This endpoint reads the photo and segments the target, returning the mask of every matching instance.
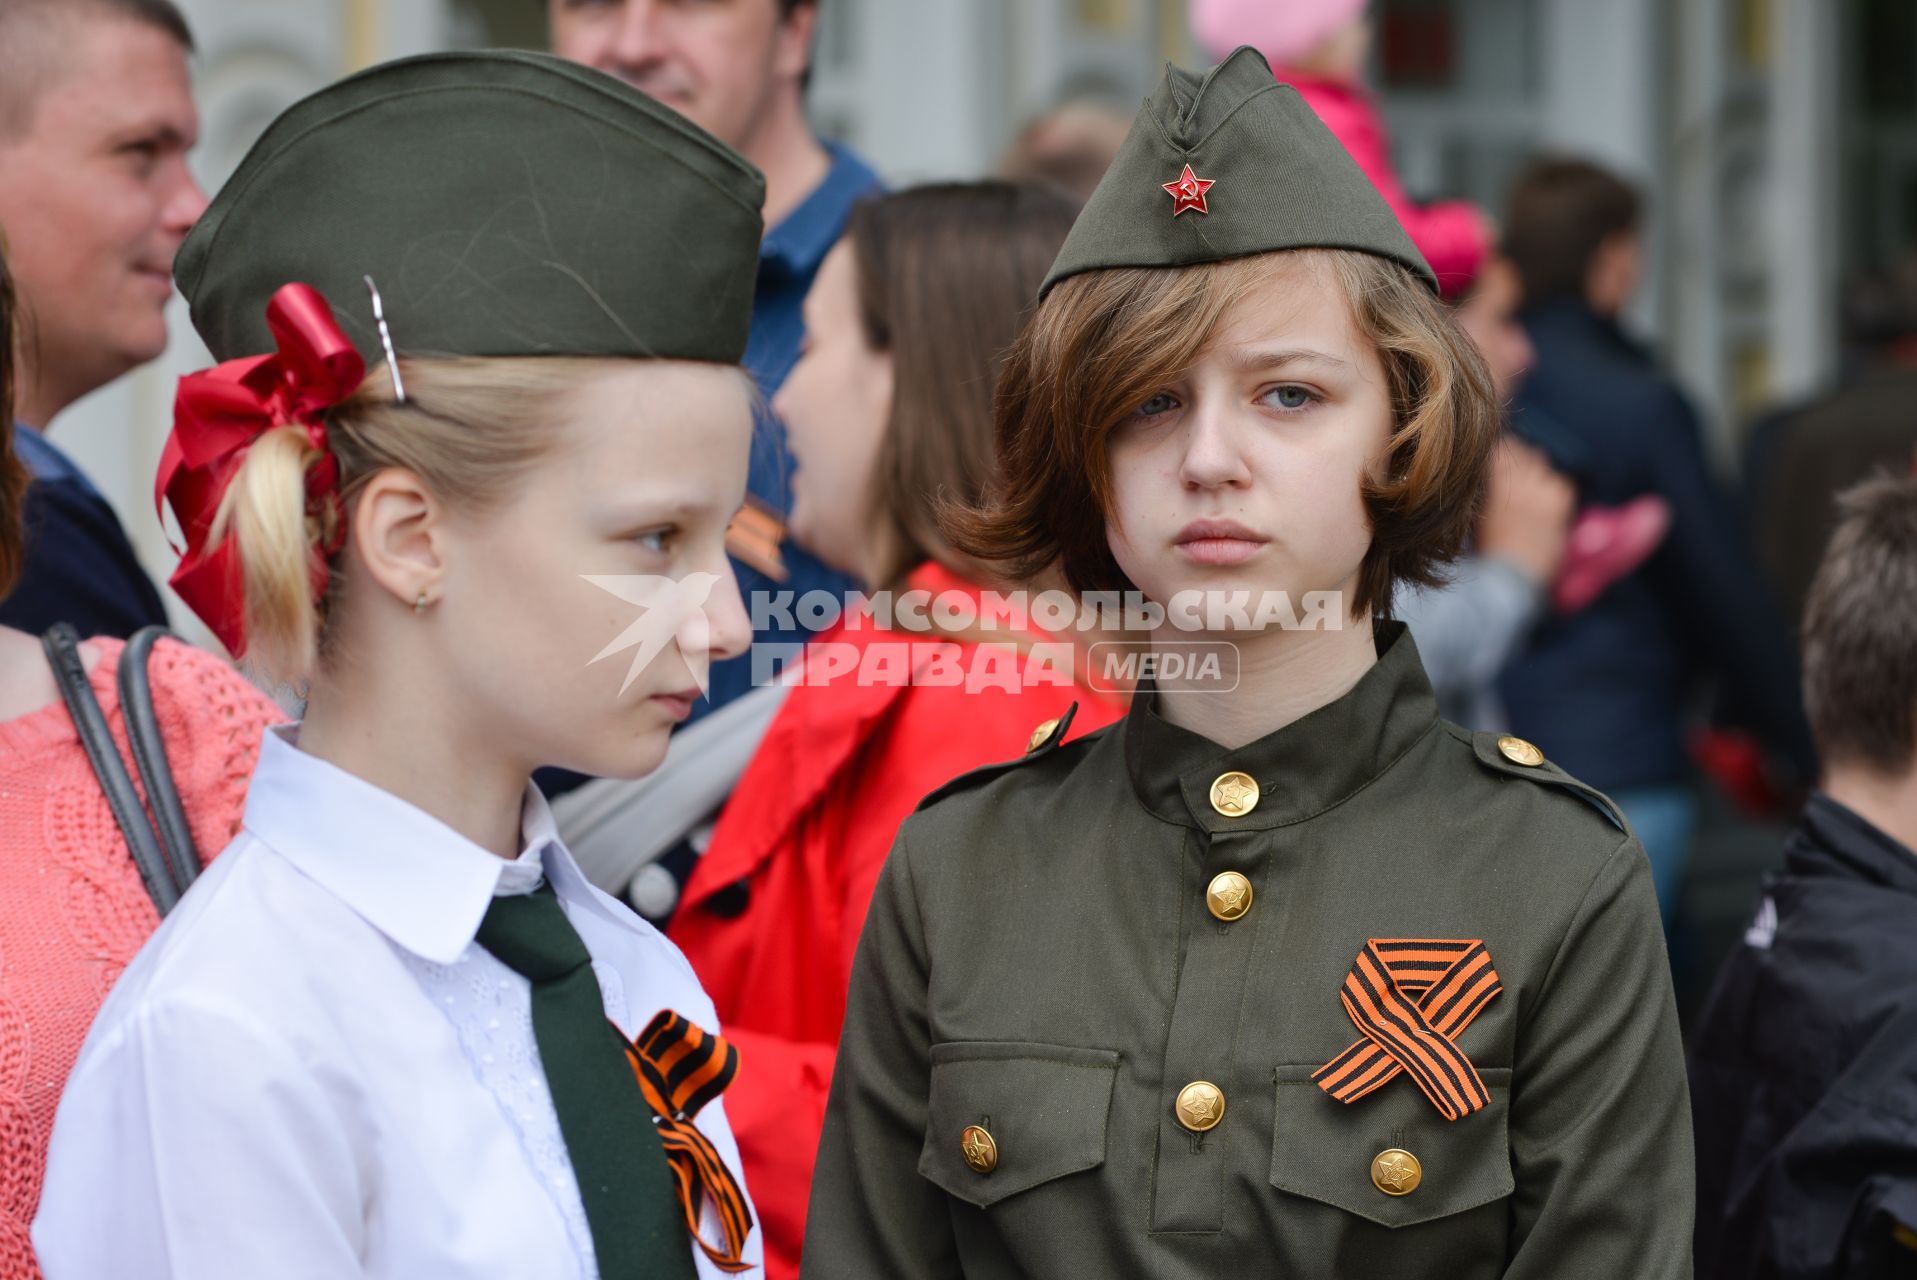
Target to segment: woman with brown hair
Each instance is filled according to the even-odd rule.
[[[1521,741],[1444,724],[1409,633],[1388,615],[1395,584],[1432,581],[1469,529],[1499,422],[1485,364],[1437,299],[1436,279],[1367,179],[1300,98],[1246,48],[1203,77],[1171,69],[1063,248],[998,387],[1001,486],[954,525],[962,544],[1019,572],[1056,565],[1080,592],[1136,589],[1164,612],[1127,718],[947,786],[904,823],[874,893],[853,973],[809,1213],[804,1276],[934,1280],[1186,1280],[1214,1276],[1384,1277],[1400,1280],[1673,1280],[1688,1276],[1692,1177],[1681,1049],[1649,867],[1614,807]]]
[[[924,794],[964,771],[1018,754],[1078,699],[1080,723],[1104,724],[1118,704],[1074,682],[1071,644],[1042,636],[1014,615],[994,630],[986,605],[993,597],[1015,605],[1011,583],[955,550],[939,529],[940,504],[977,502],[992,479],[991,390],[999,361],[1013,340],[1074,213],[1069,201],[1041,189],[995,182],[918,188],[860,205],[806,300],[803,356],[776,401],[795,455],[793,531],[825,560],[868,584],[874,604],[819,638],[720,819],[671,929],[717,1004],[742,1057],[742,1073],[727,1102],[766,1231],[768,1276],[788,1280],[796,1273],[812,1164],[843,1011],[853,949],[880,866],[900,823]]]
[[[114,982],[159,922],[159,916],[65,704],[40,637],[0,627],[0,1046],[0,1132],[9,1136],[0,1157],[0,1275],[28,1280],[39,1275],[28,1232],[39,1200],[56,1105],[94,1015]],[[155,720],[197,854],[210,860],[237,834],[249,776],[265,729],[285,716],[222,658],[163,638],[146,659]],[[11,446],[15,297],[4,257],[0,252],[0,596],[15,582],[22,554],[22,503],[28,473]],[[81,664],[120,755],[130,749],[119,676],[124,642],[103,636],[79,644]]]

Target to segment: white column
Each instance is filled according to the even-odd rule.
[[[1582,155],[1620,169],[1638,181],[1651,177],[1655,163],[1659,89],[1662,73],[1657,54],[1661,41],[1658,0],[1540,0],[1542,80],[1545,92],[1539,135],[1542,145]]]
[[[1661,197],[1658,180],[1661,163],[1659,116],[1662,109],[1663,69],[1659,54],[1666,40],[1660,0],[1540,0],[1543,103],[1537,139],[1540,149],[1584,157],[1604,165],[1642,187],[1653,206]],[[1652,207],[1645,224],[1646,279],[1626,318],[1640,333],[1655,334],[1661,330],[1665,248],[1657,234],[1663,211]]]
[[[1772,351],[1772,396],[1781,399],[1802,397],[1822,387],[1836,366],[1839,146],[1837,122],[1839,13],[1827,0],[1772,0],[1772,48],[1776,51],[1768,143],[1769,334]]]
[[[1724,306],[1719,284],[1723,274],[1719,196],[1722,103],[1727,75],[1723,0],[1684,0],[1675,32],[1674,62],[1685,70],[1674,86],[1670,179],[1663,190],[1652,194],[1666,201],[1670,248],[1669,354],[1685,386],[1696,394],[1708,412],[1718,414],[1730,398]]]
[[[1006,69],[999,64],[1000,50],[990,38],[998,6],[974,0],[857,0],[833,20],[847,24],[851,45],[850,63],[830,67],[831,81],[814,84],[813,113],[828,123],[844,122],[850,142],[891,182],[898,184],[973,175],[991,162],[990,97],[1003,86]]]

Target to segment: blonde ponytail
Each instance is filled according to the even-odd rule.
[[[230,529],[243,573],[247,659],[281,678],[298,681],[310,671],[315,655],[321,615],[314,597],[313,575],[327,531],[307,516],[306,470],[324,456],[311,446],[304,428],[288,426],[274,429],[255,441],[222,501],[211,536],[216,545]]]

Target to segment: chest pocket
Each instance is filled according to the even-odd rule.
[[[1025,1042],[965,1041],[932,1045],[927,1132],[918,1168],[921,1175],[957,1199],[984,1209],[1048,1181],[1100,1166],[1104,1160],[1111,1097],[1119,1059],[1117,1052]],[[982,1141],[973,1130],[982,1130],[990,1142]]]
[[[1279,1067],[1276,1076],[1275,1126],[1270,1182],[1279,1190],[1329,1204],[1386,1228],[1399,1228],[1456,1214],[1509,1196],[1514,1190],[1507,1135],[1510,1068],[1480,1068],[1479,1073],[1492,1098],[1488,1107],[1447,1122],[1413,1083],[1402,1076],[1349,1106],[1328,1096],[1310,1079],[1317,1066]],[[1407,1152],[1410,1160],[1386,1152]]]

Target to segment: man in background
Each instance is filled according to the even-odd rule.
[[[813,134],[803,109],[821,0],[547,0],[552,51],[618,77],[675,109],[739,152],[766,176],[765,225],[753,325],[745,362],[769,403],[796,361],[803,334],[801,305],[823,259],[842,234],[853,205],[880,185],[874,172],[850,151]],[[756,592],[826,590],[842,597],[854,584],[784,536],[792,464],[782,423],[768,419],[754,444],[747,510],[727,541],[749,608]],[[713,667],[709,695],[694,718],[737,698],[751,687],[750,654]],[[806,637],[771,625],[755,634],[755,643],[792,643]]]
[[[199,130],[186,61],[194,46],[184,17],[170,0],[0,0],[0,224],[17,282],[22,320],[15,350],[19,375],[15,445],[33,475],[25,503],[26,551],[21,582],[0,606],[0,623],[37,634],[64,621],[84,635],[127,636],[144,625],[166,622],[165,608],[108,502],[45,432],[71,403],[163,353],[174,254],[207,203],[185,162]]]
[[[1110,167],[1131,127],[1131,112],[1118,110],[1098,97],[1073,98],[1028,123],[1001,158],[998,168],[999,177],[1015,182],[1029,182],[1049,186],[1081,204],[1088,200]]]
[[[1841,521],[1810,587],[1803,629],[1804,697],[1825,771],[1740,946],[1731,956],[1691,1037],[1690,1067],[1697,1164],[1696,1262],[1699,1280],[1786,1276],[1801,1280],[1917,1275],[1917,866],[1917,479],[1880,477],[1849,491],[1836,503]]]
[[[1917,253],[1853,281],[1844,293],[1844,329],[1851,358],[1839,384],[1815,399],[1783,409],[1753,425],[1746,451],[1746,487],[1750,497],[1750,525],[1759,556],[1789,617],[1801,615],[1813,571],[1837,521],[1836,496],[1878,470],[1908,470],[1917,447],[1917,291]]]

